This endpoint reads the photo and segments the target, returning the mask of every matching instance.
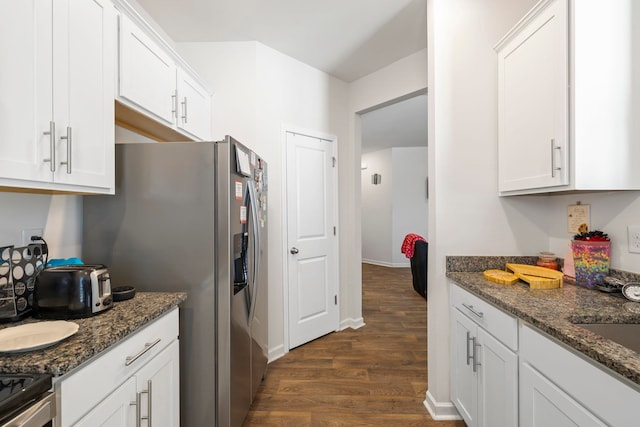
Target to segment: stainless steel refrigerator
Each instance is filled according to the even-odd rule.
[[[216,426],[241,426],[261,381],[266,373],[267,359],[267,286],[267,166],[263,159],[231,137],[219,142],[126,144],[116,146],[116,196],[84,196],[83,201],[83,262],[107,264],[113,286],[131,285],[138,291],[187,291],[189,297],[181,310],[180,327],[181,425],[185,427]]]

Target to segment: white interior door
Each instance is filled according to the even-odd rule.
[[[338,329],[339,323],[338,296],[337,229],[336,207],[337,203],[336,172],[334,152],[335,141],[290,132],[286,132],[287,156],[286,160],[288,269],[289,348],[295,347]]]

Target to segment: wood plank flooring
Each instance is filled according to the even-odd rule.
[[[288,354],[269,365],[267,376],[260,389],[243,426],[392,426],[465,427],[462,421],[434,422],[423,405],[427,384],[426,301],[412,289],[410,268],[390,268],[363,264],[363,315],[366,326],[356,330],[348,329],[330,334],[292,350]]]

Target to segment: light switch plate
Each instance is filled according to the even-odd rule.
[[[630,225],[626,228],[628,228],[628,249],[630,253],[640,253],[640,225]]]

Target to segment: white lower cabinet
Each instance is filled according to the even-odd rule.
[[[524,323],[520,329],[520,426],[527,427],[560,426],[608,426],[624,427],[639,426],[637,410],[640,406],[640,388],[620,378],[589,361],[585,357],[557,342]]]
[[[174,341],[170,346],[148,362],[135,376],[130,378],[120,387],[108,395],[105,399],[78,422],[74,427],[98,427],[135,426],[145,422],[150,426],[159,427],[164,426],[171,427],[179,425],[179,400],[177,392],[179,385],[179,346],[178,341]]]
[[[518,359],[515,350],[518,341],[514,338],[517,333],[517,320],[456,286],[453,286],[451,299],[452,311],[452,361],[451,378],[452,398],[453,402],[469,427],[483,426],[488,427],[512,426],[517,425],[518,413]]]
[[[509,426],[532,427],[586,427],[597,426],[638,427],[639,423],[636,408],[640,408],[640,387],[553,338],[457,286],[452,284],[451,289],[451,392],[452,402],[469,427],[483,426],[488,427]]]
[[[479,401],[478,410],[478,426],[512,426],[517,423],[518,413],[518,361],[516,353],[499,342],[482,328],[478,328],[478,341],[481,350],[479,354],[480,362],[478,390]]]
[[[136,402],[136,378],[129,378],[125,383],[109,395],[96,407],[73,426],[78,427],[105,427],[136,426],[136,412],[132,402]]]
[[[179,391],[179,352],[178,329],[178,309],[175,308],[108,350],[71,372],[55,380],[54,387],[58,395],[59,406],[55,426],[60,427],[74,426],[79,427],[99,426],[104,427],[146,426],[163,427],[178,426],[180,422]]]
[[[172,427],[179,426],[179,348],[178,341],[174,341],[170,346],[144,366],[136,375],[137,396],[136,409],[140,411],[136,417],[142,421],[147,420],[148,426],[161,427]]]
[[[520,410],[522,427],[532,427],[536,426],[543,427],[549,426],[564,427],[577,426],[586,427],[607,425],[599,420],[590,412],[539,372],[531,365],[525,363],[520,366],[520,391],[521,405]]]

